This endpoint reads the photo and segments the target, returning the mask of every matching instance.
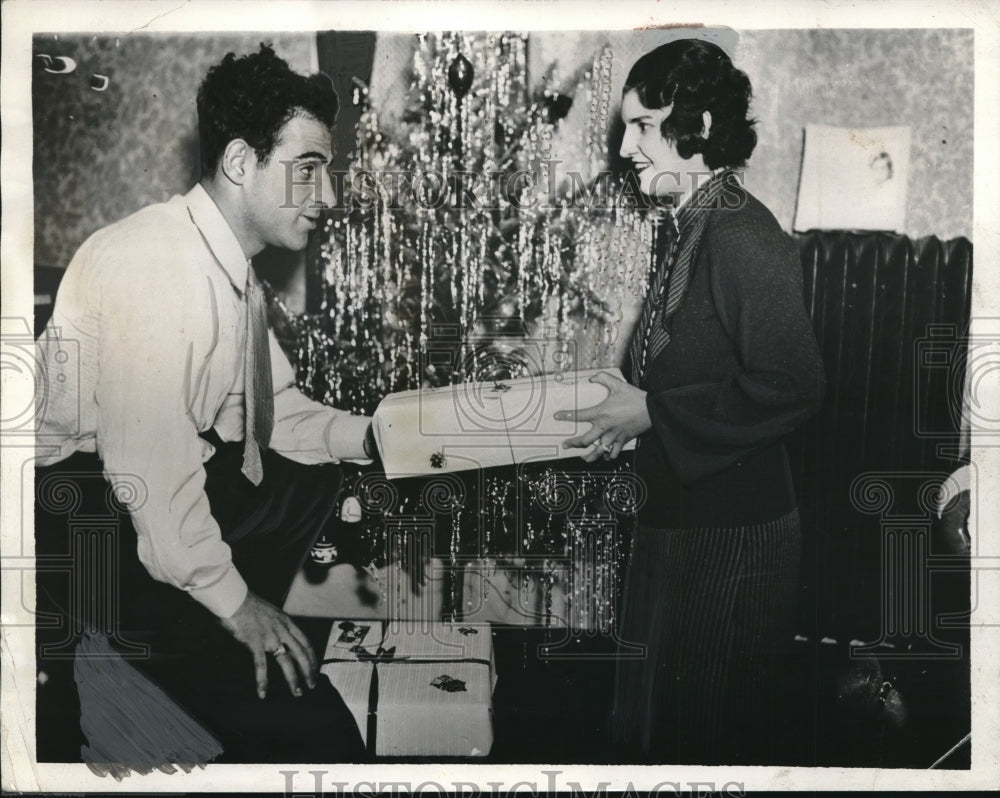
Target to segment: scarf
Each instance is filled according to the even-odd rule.
[[[639,322],[634,330],[629,349],[632,383],[641,388],[648,373],[648,367],[671,342],[671,319],[682,303],[689,286],[700,245],[711,210],[723,207],[720,201],[725,188],[739,187],[733,171],[728,169],[715,175],[698,189],[675,215],[676,234],[671,223],[663,226],[658,235],[665,237],[662,257],[658,257],[656,273],[652,277]]]

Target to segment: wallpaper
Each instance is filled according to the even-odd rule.
[[[208,69],[231,50],[240,54],[254,50],[261,41],[268,41],[297,71],[313,71],[315,58],[315,36],[304,34],[247,33],[243,34],[89,36],[37,35],[33,43],[33,99],[35,214],[35,264],[42,266],[66,267],[79,245],[93,232],[149,204],[187,190],[199,176],[195,102],[197,88]]]
[[[190,36],[36,36],[33,86],[36,264],[65,267],[77,247],[91,232],[146,205],[187,189],[197,176],[194,93],[207,68],[229,50],[244,52],[266,39],[299,71],[311,71],[315,61],[315,36],[308,34],[209,34]],[[784,229],[792,228],[806,123],[863,127],[909,125],[913,131],[905,232],[911,236],[972,237],[973,113],[973,35],[966,29],[933,30],[796,30],[722,31],[715,36],[749,75],[755,89],[752,111],[758,120],[759,143],[747,173],[747,186],[773,211]],[[617,99],[628,68],[640,53],[684,31],[533,33],[529,43],[530,79],[540,81],[549,70],[565,86],[572,86],[606,43],[611,45],[614,94]],[[388,130],[402,113],[413,37],[383,33],[377,40],[372,81],[373,102]],[[570,162],[586,118],[581,89],[580,95],[559,133]],[[72,57],[77,67],[71,74],[48,72],[60,63],[44,58]]]
[[[758,121],[759,142],[747,173],[747,187],[769,206],[785,229],[791,230],[802,155],[804,125],[811,123],[844,127],[910,126],[912,139],[905,226],[902,231],[914,238],[933,234],[945,239],[962,236],[972,239],[973,127],[973,35],[971,30],[802,30],[741,32],[736,61],[750,75],[755,95],[752,110]]]
[[[582,75],[607,44],[613,53],[611,82],[616,103],[630,66],[643,53],[668,40],[694,35],[711,39],[727,50],[750,78],[754,92],[751,111],[758,121],[758,145],[747,170],[747,186],[772,210],[785,230],[792,230],[806,124],[857,127],[910,126],[913,132],[905,232],[908,236],[972,237],[973,121],[973,31],[958,29],[898,30],[749,30],[676,28],[667,30],[535,33],[528,42],[530,80],[540,81],[547,75],[564,92],[576,85],[576,100],[555,142],[563,148],[553,154],[570,164],[581,155],[574,143],[582,140],[586,117]],[[405,95],[404,75],[413,51],[411,37],[380,35],[376,49],[372,96],[385,125],[390,126],[401,116]]]

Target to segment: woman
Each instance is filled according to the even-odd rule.
[[[747,117],[751,83],[719,47],[699,39],[667,43],[637,60],[629,74],[621,101],[625,131],[620,154],[633,162],[641,189],[653,199],[673,198],[673,222],[663,224],[656,269],[629,348],[628,383],[602,373],[595,378],[611,391],[600,406],[556,416],[593,423],[588,432],[566,441],[565,446],[594,446],[583,459],[616,458],[627,440],[639,438],[634,468],[647,489],[633,541],[620,620],[620,639],[647,646],[644,659],[619,661],[612,718],[612,736],[634,757],[679,763],[746,763],[768,758],[767,738],[774,730],[776,652],[791,638],[800,547],[798,515],[783,438],[820,405],[824,380],[815,337],[803,303],[800,261],[795,243],[783,232],[770,212],[743,188],[739,171],[755,147],[754,122]]]

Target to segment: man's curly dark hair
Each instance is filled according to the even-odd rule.
[[[661,134],[675,144],[678,154],[686,159],[700,152],[708,168],[737,167],[745,164],[756,144],[755,120],[748,118],[751,84],[746,74],[734,66],[728,55],[714,43],[696,39],[683,39],[667,43],[642,56],[630,70],[623,93],[634,90],[645,108],[660,109],[673,105],[671,113],[662,123]],[[704,111],[710,112],[712,121],[708,136],[702,136]]]
[[[238,58],[231,52],[217,65],[210,69],[198,90],[197,104],[201,167],[203,175],[214,175],[226,146],[234,139],[242,139],[251,146],[260,160],[266,161],[272,152],[284,125],[296,115],[307,114],[332,129],[339,109],[338,96],[329,78],[321,74],[306,76],[293,72],[286,61],[277,56],[269,45],[262,43],[258,52]]]

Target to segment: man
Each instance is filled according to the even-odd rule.
[[[39,342],[40,362],[50,388],[40,415],[40,464],[38,534],[40,554],[58,523],[46,518],[42,486],[48,470],[81,473],[98,467],[129,512],[118,534],[120,638],[150,646],[151,657],[136,663],[221,740],[226,760],[289,761],[356,761],[363,753],[358,732],[338,695],[317,674],[317,660],[309,639],[278,607],[301,560],[333,508],[339,474],[337,461],[371,457],[370,420],[312,402],[294,387],[294,372],[266,324],[262,296],[249,259],[269,245],[301,251],[333,193],[327,172],[338,99],[328,78],[298,75],[266,45],[239,60],[231,53],[208,73],[197,95],[202,178],[189,193],[147,208],[94,234],[83,244],[66,271],[48,329]],[[52,599],[59,611],[58,584],[40,579],[39,606]],[[78,342],[79,360],[59,358],[60,338]]]

